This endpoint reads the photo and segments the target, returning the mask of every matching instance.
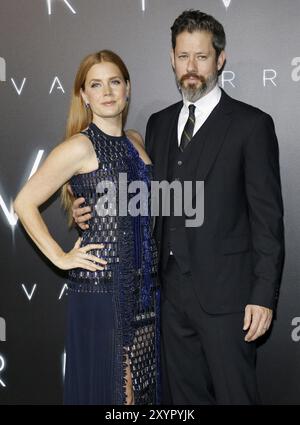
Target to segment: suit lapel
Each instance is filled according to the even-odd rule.
[[[174,110],[170,111],[170,115],[165,117],[162,127],[159,131],[159,140],[157,144],[157,151],[155,157],[154,166],[154,170],[155,176],[157,181],[167,180],[169,151],[170,149],[170,143],[174,143],[177,142],[177,127],[179,114],[183,104],[184,103],[180,102],[174,105]],[[173,140],[175,136],[176,140]]]
[[[200,181],[205,180],[214,164],[218,154],[226,138],[227,132],[232,119],[232,111],[230,98],[222,89],[222,95],[219,103],[208,118],[204,125],[206,124],[204,131],[201,135],[201,139],[203,136],[203,146],[199,160],[196,173],[196,180]],[[193,137],[197,138],[197,134]],[[193,141],[197,143],[197,140]]]

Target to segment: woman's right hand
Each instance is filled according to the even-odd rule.
[[[93,249],[100,249],[105,246],[102,244],[89,244],[80,248],[80,244],[83,238],[78,238],[72,250],[68,252],[63,254],[56,263],[56,266],[63,270],[67,270],[75,268],[82,268],[90,271],[103,270],[105,266],[108,262],[87,252]],[[100,264],[95,264],[94,262],[98,263]],[[102,266],[98,265],[101,264]]]

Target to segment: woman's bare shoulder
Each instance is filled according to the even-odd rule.
[[[127,136],[132,142],[138,151],[141,158],[146,164],[151,164],[151,160],[147,154],[145,147],[144,141],[141,135],[136,130],[130,129],[131,130],[126,130],[125,132]]]
[[[57,145],[63,148],[68,150],[72,150],[75,155],[89,155],[92,151],[93,153],[93,147],[88,137],[85,135],[81,133],[77,133],[72,136],[66,139],[59,145]]]
[[[134,142],[138,143],[143,149],[145,146],[143,138],[139,132],[133,129],[129,129],[125,131],[125,132],[128,138]]]

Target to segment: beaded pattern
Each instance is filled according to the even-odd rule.
[[[83,231],[81,246],[93,243],[104,244],[104,249],[90,250],[89,253],[106,260],[107,264],[103,270],[92,272],[85,269],[77,268],[69,271],[68,287],[70,292],[111,293],[114,299],[116,322],[115,358],[114,376],[116,383],[115,404],[125,404],[125,373],[126,361],[129,357],[135,400],[135,404],[158,404],[159,394],[159,292],[156,279],[157,269],[157,253],[155,243],[151,233],[152,223],[149,210],[147,215],[133,216],[129,214],[125,216],[118,215],[119,183],[119,173],[127,173],[127,184],[137,180],[145,182],[150,191],[152,166],[144,163],[139,156],[138,152],[126,136],[114,137],[105,134],[92,122],[83,133],[89,138],[93,145],[98,161],[98,169],[89,173],[79,174],[71,178],[70,183],[75,197],[85,197],[85,206],[92,206],[92,218],[88,221],[89,229]],[[97,183],[105,181],[113,183],[116,190],[116,202],[106,203],[108,214],[101,217],[97,212],[99,197],[104,194],[97,193]],[[150,196],[141,199],[144,207],[150,208]],[[135,194],[128,194],[128,203]]]

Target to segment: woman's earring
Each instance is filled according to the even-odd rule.
[[[126,102],[129,102],[129,96],[126,96]]]
[[[90,107],[90,104],[89,103],[85,103],[86,110],[87,109],[91,108]]]

